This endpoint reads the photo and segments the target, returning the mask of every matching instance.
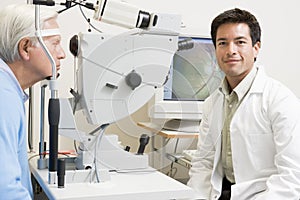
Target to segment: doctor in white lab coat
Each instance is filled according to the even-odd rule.
[[[265,74],[262,68],[255,67],[254,63],[260,48],[260,28],[254,16],[248,12],[237,9],[232,9],[221,14],[213,20],[211,33],[216,47],[216,54],[219,66],[224,72],[226,76],[222,85],[205,101],[198,144],[198,151],[192,162],[192,166],[190,170],[190,179],[188,183],[197,193],[197,199],[266,200],[300,200],[300,101],[288,88]],[[225,108],[227,95],[237,92],[238,101],[235,109],[228,121],[228,112]],[[223,197],[222,180],[228,177],[231,183],[231,197]],[[222,142],[224,134],[230,135],[229,143]],[[231,161],[229,165],[224,166],[224,159]],[[224,149],[228,153],[228,143],[230,147],[229,154],[224,154]],[[228,126],[228,132],[224,129],[226,122]],[[227,84],[228,94],[225,92]]]

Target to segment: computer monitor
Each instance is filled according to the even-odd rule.
[[[164,87],[156,89],[154,100],[153,104],[149,103],[149,115],[153,120],[162,119],[166,121],[170,119],[188,120],[195,121],[200,121],[202,116],[202,106],[203,102],[220,84],[224,77],[223,73],[218,66],[215,55],[215,50],[211,38],[198,36],[179,36],[179,43],[186,44],[186,48],[178,49],[173,58],[173,61],[170,68],[169,78]]]

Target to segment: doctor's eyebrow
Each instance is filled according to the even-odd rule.
[[[240,36],[235,38],[234,37],[234,41],[239,40],[248,40],[248,38],[244,36]],[[218,38],[217,41],[226,41],[229,39],[227,38],[223,37],[225,38]]]

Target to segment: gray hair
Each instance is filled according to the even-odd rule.
[[[20,60],[21,59],[19,54],[18,47],[20,40],[26,37],[35,37],[35,9],[34,5],[24,4],[15,5],[10,5],[0,10],[0,57],[4,62],[9,63]],[[53,10],[40,6],[40,26],[42,30],[46,21],[53,18],[56,19],[59,14]],[[34,38],[32,41],[36,41]]]

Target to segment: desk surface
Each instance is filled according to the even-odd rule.
[[[150,131],[166,138],[197,138],[199,134],[200,133],[194,132],[183,132],[179,131],[167,130],[164,129],[160,126],[156,124],[149,122],[138,122],[137,124],[142,127]]]
[[[115,173],[117,172],[110,173],[111,177],[110,181],[99,183],[66,183],[64,188],[58,188],[57,185],[49,185],[47,180],[48,174],[48,169],[40,170],[36,168],[36,164],[33,160],[30,163],[31,171],[39,183],[50,200],[55,199],[64,199],[81,200],[85,199],[92,200],[96,199],[107,200],[150,200],[187,199],[193,198],[194,194],[193,190],[187,186],[157,171],[129,173]]]

